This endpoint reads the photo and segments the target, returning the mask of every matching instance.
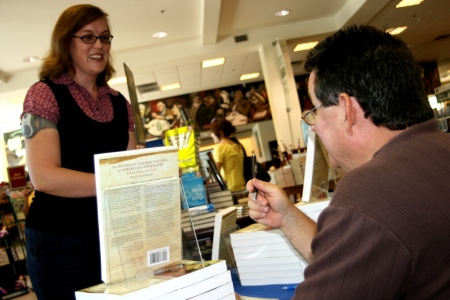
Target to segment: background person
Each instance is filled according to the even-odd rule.
[[[232,139],[236,129],[230,122],[223,118],[213,119],[210,129],[211,131],[211,136],[216,144],[214,148],[213,155],[217,168],[223,175],[229,190],[234,191],[245,190],[244,167],[244,153],[240,145],[232,141]]]
[[[309,91],[314,108],[302,117],[321,139],[328,152],[332,167],[341,166],[347,173],[338,184],[328,207],[323,210],[316,224],[297,209],[289,200],[280,187],[255,180],[249,181],[247,188],[251,193],[256,186],[259,191],[257,202],[249,201],[250,215],[254,220],[283,231],[300,254],[311,263],[305,270],[305,280],[298,285],[293,299],[450,299],[450,180],[450,136],[439,130],[422,85],[420,69],[406,44],[387,33],[369,26],[351,26],[337,32],[320,43],[309,53],[305,65],[310,74]]]
[[[65,10],[58,19],[53,31],[49,54],[43,61],[39,74],[40,82],[34,84],[27,93],[22,114],[22,125],[25,137],[27,163],[31,180],[36,190],[26,221],[27,268],[38,299],[75,299],[74,291],[101,283],[100,261],[93,154],[135,149],[134,122],[131,106],[122,95],[108,86],[107,82],[113,75],[115,71],[110,61],[110,52],[112,36],[106,13],[99,8],[91,5],[75,5]],[[42,122],[42,126],[26,126],[25,120],[31,120],[31,124]]]

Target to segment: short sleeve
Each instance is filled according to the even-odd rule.
[[[29,113],[47,119],[56,125],[58,123],[60,116],[59,112],[59,108],[54,95],[49,86],[43,82],[37,82],[31,86],[26,95],[23,106],[23,111],[20,118],[22,118],[25,113]]]
[[[220,144],[219,144],[215,146],[213,153],[213,157],[216,163],[222,163],[224,162],[223,155],[224,157],[223,149]]]

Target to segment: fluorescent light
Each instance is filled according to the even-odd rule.
[[[39,58],[36,56],[27,56],[29,57],[25,57],[23,60],[24,62],[31,63],[36,62]]]
[[[424,1],[422,0],[403,0],[399,2],[396,6],[396,8],[398,8],[410,6],[418,5],[422,2]]]
[[[163,38],[167,36],[168,34],[167,32],[161,31],[162,32],[157,32],[152,35],[153,38]]]
[[[296,45],[293,51],[296,52],[302,51],[304,50],[308,50],[314,48],[318,43],[318,41],[314,41],[314,42],[303,43],[299,44]]]
[[[282,9],[284,10],[277,11],[275,14],[275,16],[280,16],[280,17],[288,15],[291,11],[288,9]]]
[[[215,66],[224,64],[225,59],[223,56],[222,58],[218,58],[209,60],[202,61],[202,68],[206,68]]]
[[[255,78],[259,77],[260,73],[258,72],[254,72],[256,73],[252,73],[244,74],[240,76],[240,80],[246,80]]]
[[[392,35],[397,35],[401,33],[408,28],[406,27],[408,26],[401,26],[403,27],[399,27],[391,28],[387,29],[386,32]]]
[[[163,91],[174,89],[177,89],[181,87],[180,83],[176,82],[178,83],[175,83],[164,85],[160,87],[160,90]]]
[[[108,85],[113,86],[111,85],[116,85],[124,83],[128,82],[127,81],[127,80],[125,76],[121,76],[123,77],[118,77],[112,78],[112,79],[108,81]]]

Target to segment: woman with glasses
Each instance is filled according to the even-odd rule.
[[[27,251],[27,269],[38,299],[75,299],[75,291],[101,282],[97,211],[93,158],[94,154],[135,149],[134,120],[129,102],[118,92],[109,87],[107,83],[115,71],[110,61],[110,52],[112,37],[106,13],[99,8],[91,5],[75,5],[65,10],[58,19],[52,34],[50,51],[43,60],[39,74],[40,81],[30,88],[24,101],[22,117],[22,129],[25,139],[27,162],[31,180],[36,190],[26,221]]]

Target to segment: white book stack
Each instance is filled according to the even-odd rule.
[[[77,300],[91,300],[95,299],[110,300],[173,300],[193,299],[197,300],[208,299],[235,299],[234,290],[230,273],[227,269],[225,261],[205,261],[205,268],[198,268],[201,262],[187,261],[182,266],[173,270],[169,270],[161,274],[157,273],[153,277],[145,279],[130,279],[126,281],[117,282],[106,285],[105,283],[75,292]]]
[[[291,186],[295,186],[295,182],[292,167],[289,165],[285,165],[287,166],[283,166],[282,171],[282,172],[286,186],[290,187]]]
[[[256,223],[230,234],[231,243],[236,263],[240,281],[242,286],[257,285],[284,284],[297,284],[304,279],[303,273],[307,263],[292,246],[280,229],[270,229],[263,225]]]
[[[215,215],[216,213],[215,206],[212,204],[208,204],[204,205],[191,208],[188,210],[181,210],[181,225],[184,232],[192,232],[192,224],[197,232],[199,230],[212,227],[214,226]]]
[[[187,215],[182,216],[182,227],[184,232],[188,232],[192,231],[192,227],[194,227],[196,231],[197,230],[213,227],[214,225],[215,216],[216,212],[214,211],[212,212],[206,212],[190,217]]]
[[[301,210],[304,213],[310,218],[317,223],[318,218],[323,209],[324,209],[329,205],[330,201],[331,200],[324,200],[326,201],[308,202],[299,202],[295,204],[297,208]]]
[[[208,195],[210,204],[211,203],[215,205],[216,210],[223,209],[228,207],[233,206],[234,202],[233,201],[233,196],[231,191],[229,190],[224,190],[222,191],[210,192]]]
[[[249,198],[246,198],[244,203],[235,205],[235,206],[237,209],[237,217],[238,219],[241,218],[248,216],[249,214],[248,202]]]
[[[272,173],[274,176],[275,180],[275,184],[276,184],[281,187],[285,187],[287,186],[283,175],[283,169],[281,168],[279,168],[274,170],[273,169]]]
[[[304,153],[300,153],[302,154],[295,154],[290,162],[295,182],[296,185],[302,185],[304,180],[304,174],[306,158],[306,154]]]
[[[230,234],[230,238],[240,280],[243,286],[251,285],[290,284],[297,284],[304,279],[304,270],[308,264],[298,253],[292,246],[281,230],[275,229],[268,229],[266,226],[256,223]],[[295,206],[316,222],[322,210],[328,206],[330,201],[313,202],[315,203],[300,202]]]

